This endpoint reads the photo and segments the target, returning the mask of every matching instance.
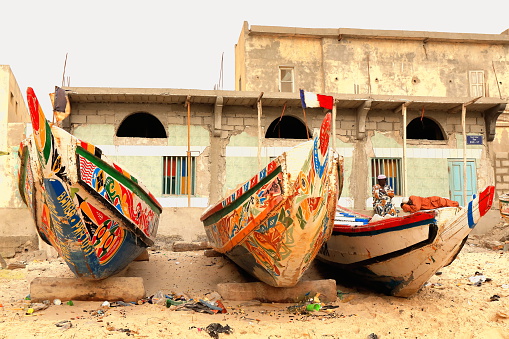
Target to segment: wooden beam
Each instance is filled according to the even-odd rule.
[[[218,292],[224,300],[239,300],[243,301],[256,300],[263,302],[270,302],[293,303],[299,302],[307,294],[312,297],[319,293],[319,298],[321,302],[334,302],[337,298],[336,281],[332,279],[317,280],[303,281],[292,287],[274,287],[261,282],[241,283],[221,283],[217,285]]]
[[[407,101],[403,103],[401,104],[403,105],[396,107],[398,108],[394,109],[394,113],[397,114],[398,114],[402,111],[403,107],[407,107],[412,103],[414,102],[412,101]]]
[[[448,113],[454,113],[461,112],[463,107],[466,107],[474,103],[479,100],[483,96],[479,96],[462,104],[452,108],[448,110]]]
[[[142,277],[112,277],[98,281],[86,280],[78,278],[63,278],[37,277],[30,283],[30,294],[32,302],[41,302],[44,300],[50,300],[59,299],[63,301],[68,300],[97,301],[113,301],[136,302],[145,297],[145,289]]]

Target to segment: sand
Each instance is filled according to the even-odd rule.
[[[454,262],[432,278],[420,292],[409,298],[391,297],[337,278],[338,300],[321,306],[329,309],[305,314],[294,314],[287,309],[295,304],[247,302],[222,300],[228,313],[207,314],[187,309],[181,310],[147,302],[140,305],[105,307],[98,301],[73,301],[72,307],[63,299],[61,305],[54,305],[27,315],[30,301],[23,299],[30,294],[30,282],[37,277],[73,277],[66,264],[60,259],[27,262],[25,268],[0,270],[0,338],[87,338],[91,337],[110,338],[138,337],[143,338],[165,337],[170,338],[213,338],[206,330],[208,326],[229,326],[231,333],[218,333],[217,338],[438,338],[509,338],[509,251],[488,249],[483,246],[486,242],[479,238],[469,240]],[[175,294],[198,300],[216,291],[217,283],[254,281],[233,263],[225,257],[204,257],[204,251],[180,252],[149,250],[150,260],[133,262],[122,275],[143,277],[147,296],[151,296],[160,291],[165,294]],[[331,268],[317,262],[305,273],[304,280],[332,278]],[[477,286],[470,280],[477,272],[488,279]]]

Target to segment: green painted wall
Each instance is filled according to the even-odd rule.
[[[378,132],[375,131],[374,135],[371,138],[371,142],[373,146],[373,147],[380,148],[401,148],[402,146],[395,141],[394,138],[386,136],[385,134]]]
[[[82,140],[95,145],[113,145],[113,142],[115,134],[115,129],[113,125],[109,124],[94,124],[86,125],[78,125],[73,131],[73,135]]]
[[[226,177],[224,190],[223,195],[229,190],[236,188],[238,185],[243,183],[248,180],[256,174],[259,171],[258,160],[256,157],[226,157]],[[262,167],[269,163],[269,158],[261,158]]]
[[[167,129],[168,135],[168,145],[173,146],[187,146],[188,135],[188,131],[187,126],[183,125],[169,125]],[[192,125],[194,126],[190,126],[190,141],[192,146],[209,146],[210,142],[210,133],[207,129],[202,126]]]
[[[132,175],[140,180],[154,196],[158,197],[162,196],[162,158],[155,156],[110,156],[107,158],[116,163]]]
[[[407,176],[407,189],[408,195],[429,196],[436,196],[449,197],[449,186],[448,163],[448,159],[411,158],[407,160],[408,169]]]
[[[229,147],[230,146],[234,146],[253,147],[257,147],[258,145],[258,138],[254,136],[252,136],[245,132],[230,137]]]

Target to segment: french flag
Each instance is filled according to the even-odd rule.
[[[300,88],[300,95],[303,108],[313,108],[320,107],[332,110],[334,102],[333,97],[314,93],[310,92],[306,92]]]

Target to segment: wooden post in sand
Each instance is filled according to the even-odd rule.
[[[67,300],[96,301],[113,301],[136,302],[145,297],[145,289],[142,277],[111,277],[103,280],[97,281],[86,280],[77,278],[59,278],[37,277],[30,283],[30,294],[32,302],[41,302],[45,300],[50,300],[59,299],[63,301]]]
[[[275,302],[290,303],[299,302],[306,295],[312,297],[318,294],[321,302],[332,302],[337,299],[336,281],[332,279],[324,279],[320,280],[302,281],[292,287],[274,287],[261,282],[243,283],[222,283],[217,285],[218,292],[224,300],[241,300],[245,301],[254,300],[258,300],[262,302]]]

